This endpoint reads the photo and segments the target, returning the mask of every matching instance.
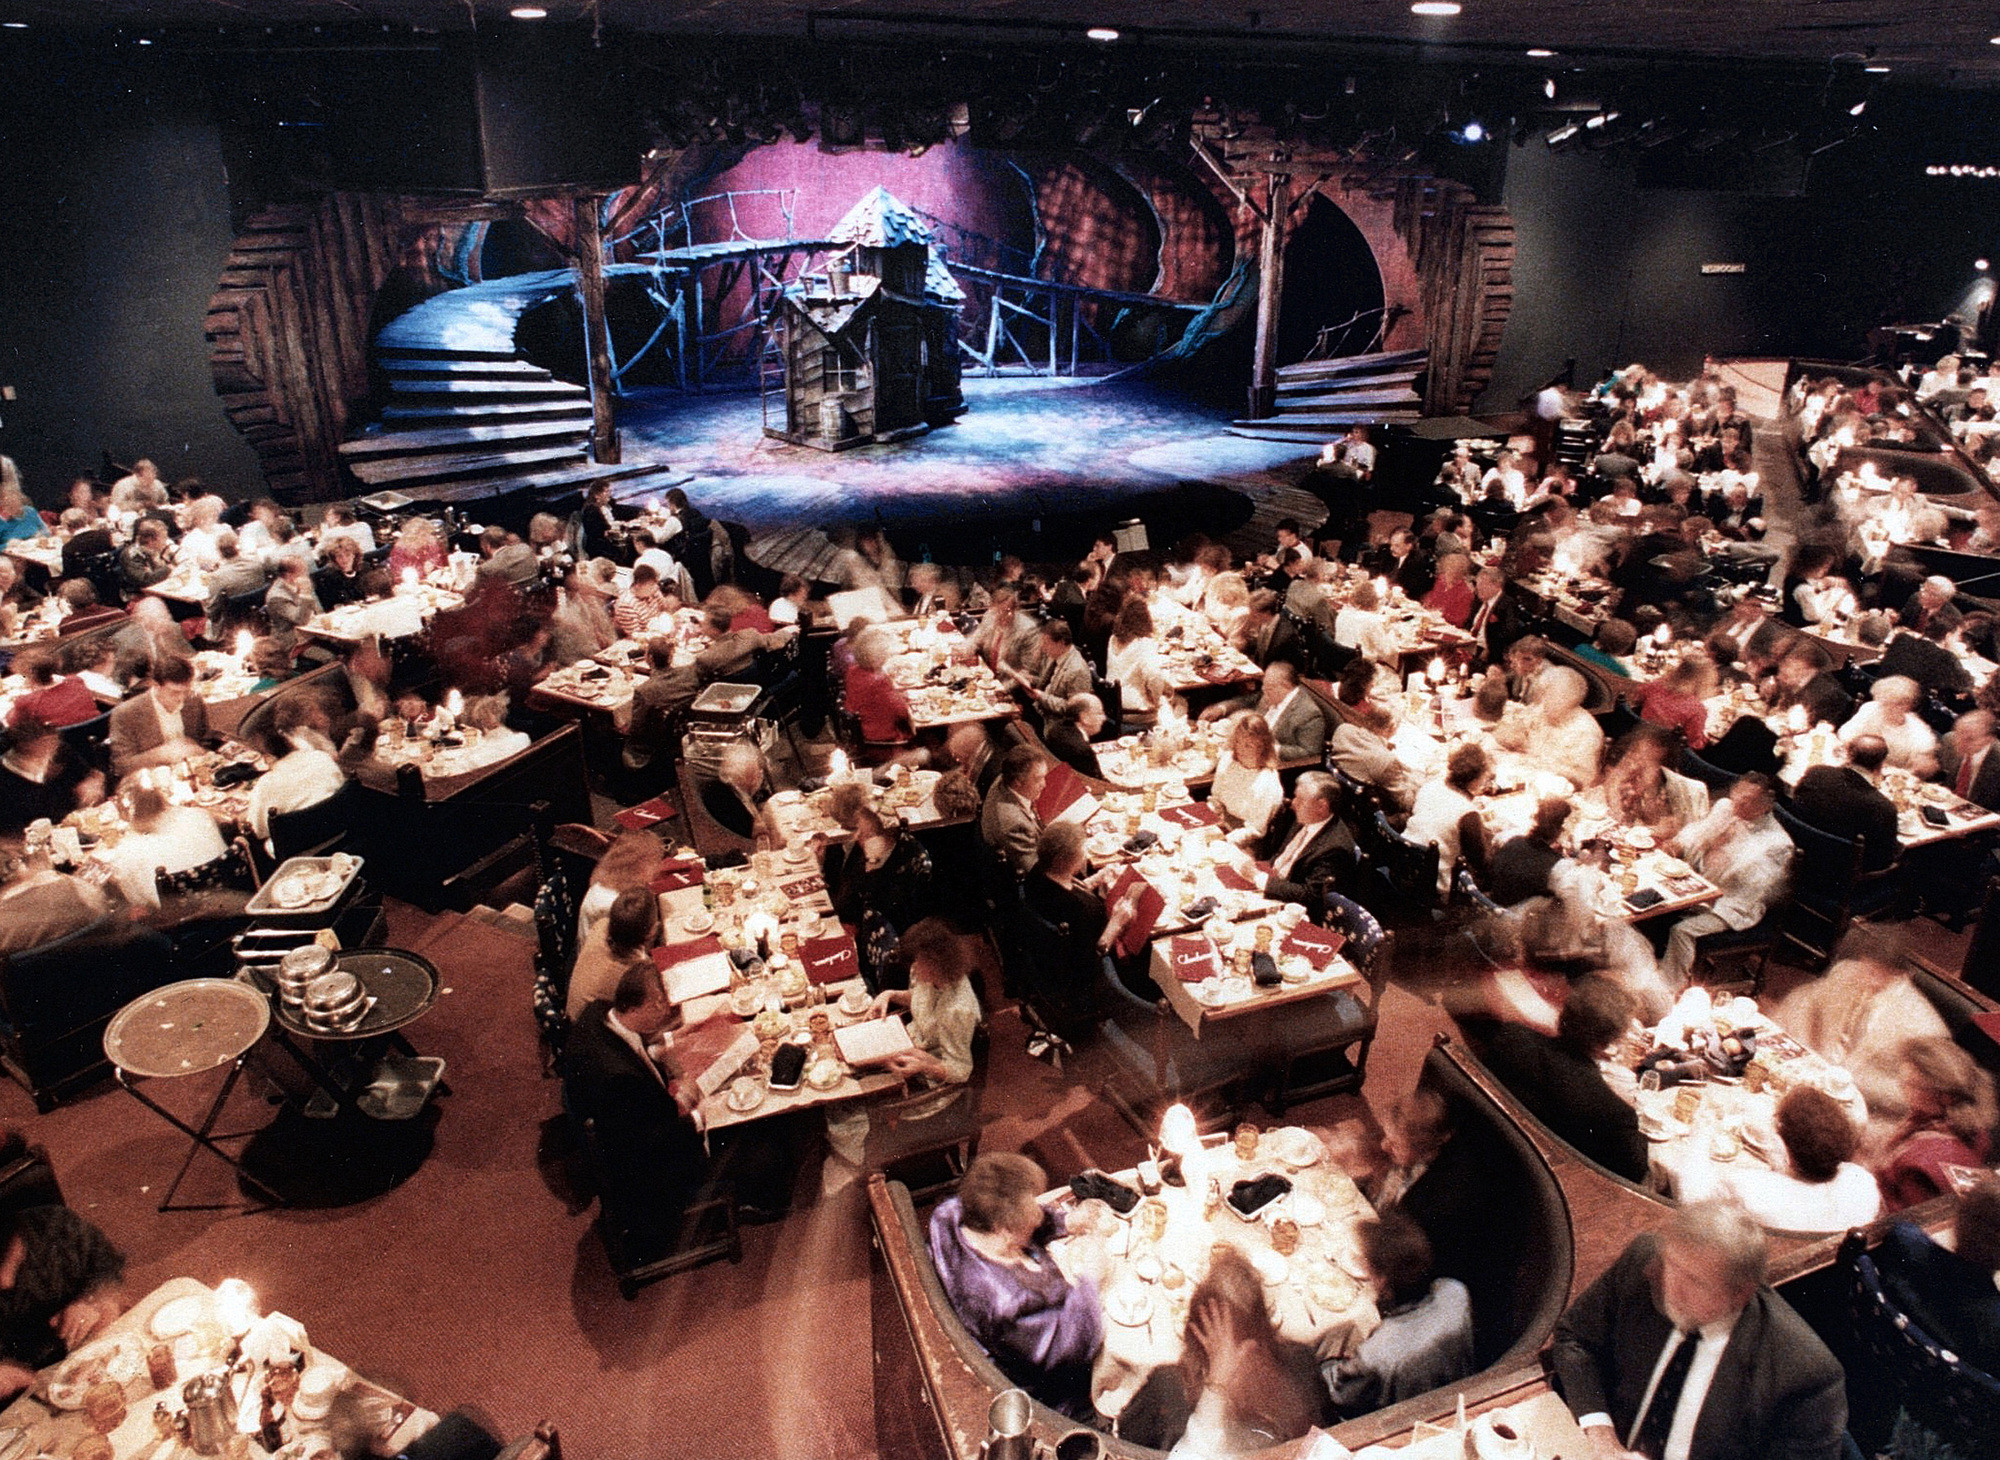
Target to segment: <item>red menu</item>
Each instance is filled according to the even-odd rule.
[[[1133,868],[1127,867],[1112,884],[1105,899],[1107,911],[1114,908],[1130,887],[1137,885],[1140,889],[1131,922],[1127,925],[1117,941],[1116,950],[1119,957],[1132,957],[1144,948],[1165,907],[1164,897]]]
[[[1219,825],[1221,820],[1220,814],[1205,802],[1194,802],[1159,810],[1157,815],[1168,824],[1185,829],[1190,829],[1203,826]]]
[[[1206,978],[1220,975],[1223,971],[1220,957],[1214,945],[1204,934],[1175,936],[1169,941],[1167,955],[1170,968],[1174,975],[1184,982],[1198,982]]]
[[[1063,762],[1052,762],[1044,789],[1036,804],[1036,812],[1044,826],[1065,820],[1083,822],[1096,812],[1099,803],[1090,793],[1084,779],[1074,768]]]
[[[1216,866],[1214,870],[1218,882],[1228,890],[1240,892],[1253,892],[1257,890],[1255,882],[1242,874],[1233,866],[1225,863]]]
[[[694,941],[665,944],[653,951],[653,960],[662,973],[664,986],[671,1000],[678,1003],[727,989],[730,985],[732,962],[717,936],[712,935]]]
[[[677,816],[675,808],[662,795],[616,813],[613,819],[622,830],[642,830]]]
[[[1330,930],[1302,921],[1280,944],[1281,954],[1302,956],[1310,962],[1316,971],[1324,972],[1344,945],[1346,935],[1336,930]]]
[[[800,949],[800,957],[808,979],[812,984],[821,985],[845,981],[859,976],[860,971],[857,947],[852,937],[844,932],[825,937],[803,940]]]
[[[666,861],[658,868],[649,884],[650,890],[657,894],[661,894],[700,885],[705,877],[704,863],[696,859]]]

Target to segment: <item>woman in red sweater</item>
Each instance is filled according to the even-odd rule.
[[[1425,606],[1437,612],[1455,627],[1464,628],[1471,618],[1474,605],[1474,594],[1469,578],[1470,558],[1463,554],[1451,553],[1438,558],[1436,566],[1438,580],[1422,600]]]
[[[1641,720],[1670,729],[1682,730],[1688,748],[1699,751],[1707,745],[1707,697],[1716,687],[1716,675],[1713,665],[1704,657],[1692,654],[1645,688],[1641,695],[1638,708]]]
[[[43,650],[20,654],[17,659],[17,667],[27,680],[28,690],[13,704],[7,723],[12,726],[29,717],[56,728],[76,725],[95,718],[103,712],[92,693],[80,678],[63,678],[56,675],[57,657],[52,651]]]
[[[865,632],[854,642],[853,663],[846,676],[844,707],[858,718],[863,741],[872,745],[903,745],[913,740],[915,734],[910,705],[905,695],[883,670],[892,645],[881,633]]]
[[[1954,1190],[1947,1167],[1979,1168],[1987,1165],[1997,1112],[1992,1076],[1950,1038],[1932,1036],[1910,1039],[1902,1048],[1901,1086],[1909,1111],[1885,1145],[1885,1155],[1874,1164],[1886,1211],[1900,1210]]]

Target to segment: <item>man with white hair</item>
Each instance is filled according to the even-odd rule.
[[[721,753],[717,779],[704,786],[701,793],[702,808],[725,830],[749,843],[777,839],[767,807],[771,792],[765,759],[756,746],[747,741],[734,741]]]
[[[1887,764],[1927,777],[1936,770],[1937,734],[1915,713],[1924,693],[1916,681],[1901,675],[1889,675],[1877,680],[1870,689],[1870,698],[1838,731],[1841,742],[1850,744],[1864,735],[1878,735],[1888,746]]]
[[[1956,594],[1956,584],[1949,578],[1942,575],[1934,574],[1924,578],[1916,592],[1904,605],[1898,616],[1902,626],[1916,632],[1923,632],[1931,620],[1951,603]]]
[[[1841,1454],[1847,1409],[1842,1367],[1812,1330],[1765,1282],[1768,1246],[1762,1230],[1733,1202],[1688,1203],[1673,1212],[1660,1230],[1635,1237],[1615,1263],[1576,1299],[1557,1324],[1550,1361],[1554,1382],[1600,1460],[1834,1460]]]

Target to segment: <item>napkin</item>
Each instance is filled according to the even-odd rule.
[[[845,981],[857,977],[860,973],[857,949],[853,937],[844,931],[830,936],[803,940],[800,949],[800,957],[810,983],[820,985]]]
[[[677,813],[664,797],[656,797],[652,799],[616,813],[614,820],[622,830],[642,830],[658,823],[675,817]]]
[[[1165,907],[1164,897],[1134,868],[1127,867],[1112,884],[1105,900],[1107,908],[1113,907],[1135,883],[1140,889],[1133,917],[1117,941],[1116,952],[1119,957],[1133,957],[1145,947]]]
[[[1167,954],[1171,971],[1184,982],[1197,982],[1212,976],[1220,976],[1222,969],[1220,958],[1213,943],[1204,935],[1196,934],[1174,937],[1169,942]]]
[[[1344,944],[1346,936],[1338,931],[1321,928],[1309,923],[1302,922],[1285,937],[1279,949],[1282,954],[1302,956],[1310,962],[1316,971],[1324,972]]]
[[[657,894],[667,893],[701,885],[705,876],[705,868],[699,860],[665,861],[656,871],[649,885],[651,891]]]
[[[1098,1199],[1105,1201],[1119,1215],[1129,1214],[1138,1204],[1141,1198],[1139,1192],[1092,1168],[1071,1178],[1069,1188],[1079,1201]]]
[[[671,1000],[679,1003],[727,989],[730,983],[732,964],[718,937],[712,935],[695,941],[667,944],[653,950],[653,960],[662,973],[664,985]]]
[[[1160,819],[1170,825],[1186,829],[1220,824],[1220,815],[1205,801],[1180,805],[1160,810],[1156,813]]]

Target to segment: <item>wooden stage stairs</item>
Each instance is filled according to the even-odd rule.
[[[1338,438],[1351,425],[1411,424],[1423,418],[1423,396],[1416,387],[1428,364],[1427,351],[1416,349],[1304,361],[1279,368],[1275,413],[1267,419],[1235,421],[1229,429],[1236,435],[1254,439],[1316,444]]]

